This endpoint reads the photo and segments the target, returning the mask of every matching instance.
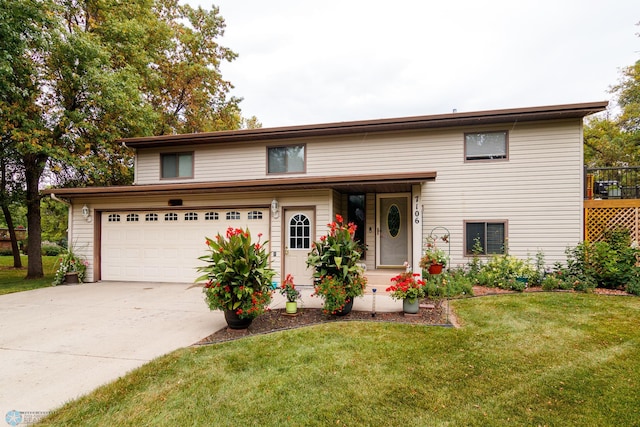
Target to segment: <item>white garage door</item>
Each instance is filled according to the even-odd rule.
[[[219,231],[224,236],[228,227],[248,227],[255,242],[258,238],[258,233],[262,233],[261,241],[267,240],[269,235],[269,209],[239,209],[179,211],[158,210],[154,211],[129,211],[102,213],[101,255],[102,263],[101,268],[102,280],[129,281],[151,281],[192,283],[200,275],[195,268],[205,264],[197,258],[206,254],[205,237],[214,238]]]

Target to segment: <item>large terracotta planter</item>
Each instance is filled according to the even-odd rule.
[[[335,315],[340,316],[344,316],[351,312],[353,307],[353,298],[349,298],[346,302],[342,309],[336,312]]]
[[[241,318],[237,315],[235,311],[231,310],[224,310],[225,319],[229,328],[232,329],[246,329],[251,325],[253,318]]]
[[[441,274],[444,266],[442,265],[444,264],[431,264],[428,269],[429,274],[433,274],[433,275],[437,274]]]

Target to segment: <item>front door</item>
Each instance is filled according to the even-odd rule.
[[[314,209],[309,209],[285,208],[285,222],[284,226],[285,230],[284,253],[284,273],[283,280],[288,273],[293,276],[295,285],[313,285],[313,270],[307,267],[306,262],[314,237]]]
[[[411,252],[410,248],[411,240],[411,226],[409,214],[410,211],[409,206],[410,194],[399,193],[397,194],[384,194],[378,195],[377,206],[378,206],[377,223],[377,244],[376,259],[378,267],[402,267],[405,262],[410,262],[411,258]]]

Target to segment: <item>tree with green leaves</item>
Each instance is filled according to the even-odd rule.
[[[634,64],[623,69],[620,81],[611,88],[611,93],[616,94],[617,104],[621,111],[617,117],[595,117],[588,121],[584,130],[585,164],[593,167],[600,166],[604,167],[615,166],[640,165],[640,60]]]
[[[10,42],[0,48],[0,71],[9,70],[3,75],[15,78],[13,83],[2,80],[1,97],[18,95],[13,108],[2,110],[2,118],[7,124],[3,131],[24,171],[29,234],[28,248],[29,266],[27,277],[41,277],[41,220],[39,187],[44,173],[49,172],[57,184],[81,186],[127,184],[132,180],[132,153],[116,140],[121,138],[166,133],[210,131],[239,128],[243,122],[238,105],[240,98],[227,97],[232,85],[223,79],[219,70],[221,62],[234,60],[236,54],[215,42],[224,32],[224,21],[215,7],[208,11],[180,4],[176,0],[0,0],[1,37]]]

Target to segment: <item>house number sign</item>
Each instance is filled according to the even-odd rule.
[[[419,207],[420,205],[420,197],[415,195],[414,200],[414,205],[413,209],[414,213],[414,223],[416,224],[420,224],[421,217],[421,211]]]

